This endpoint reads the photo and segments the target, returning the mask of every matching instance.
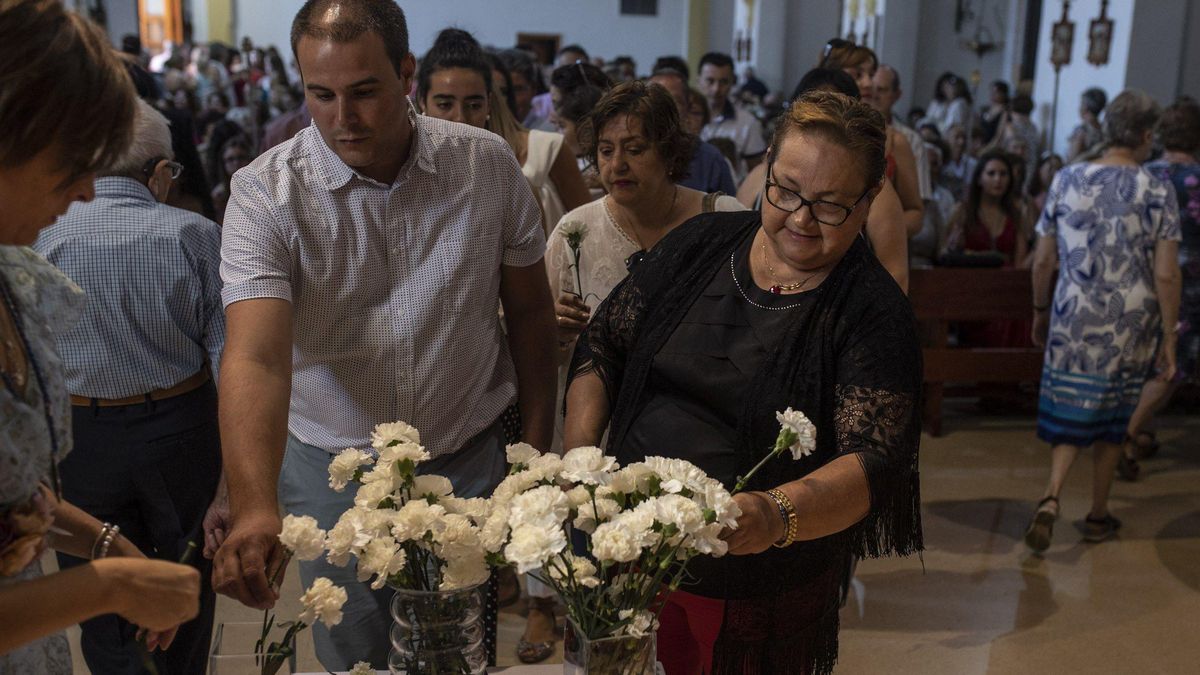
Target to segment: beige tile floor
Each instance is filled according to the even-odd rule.
[[[923,558],[867,560],[859,566],[855,591],[843,613],[839,673],[985,674],[1030,673],[1200,673],[1200,436],[1200,416],[1169,417],[1159,435],[1165,446],[1158,457],[1143,463],[1143,479],[1135,484],[1117,482],[1112,501],[1113,512],[1125,521],[1118,539],[1096,545],[1083,544],[1077,522],[1086,514],[1090,484],[1090,456],[1081,456],[1063,493],[1063,512],[1050,549],[1042,559],[1029,554],[1020,539],[1047,474],[1048,448],[1035,440],[1030,419],[980,416],[965,408],[952,412],[945,437],[924,439],[922,447],[922,484],[927,549]],[[501,614],[501,665],[514,663],[513,648],[522,630],[522,618],[511,610]],[[262,616],[223,598],[218,606],[218,621],[260,620]],[[300,637],[300,670],[319,670],[307,632]],[[288,575],[283,597],[296,599],[300,591],[295,573]],[[292,599],[280,607],[285,614],[297,610]],[[76,654],[76,673],[87,673]]]

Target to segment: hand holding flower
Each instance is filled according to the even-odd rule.
[[[767,550],[784,536],[785,525],[775,505],[764,492],[742,492],[733,496],[734,502],[742,509],[735,528],[724,528],[720,537],[729,545],[728,553],[734,555],[743,555],[760,553]]]

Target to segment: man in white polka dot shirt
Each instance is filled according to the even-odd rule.
[[[208,528],[207,554],[215,551],[214,588],[256,608],[271,607],[278,596],[267,580],[280,560],[278,503],[289,513],[314,516],[325,529],[352,503],[353,491],[338,494],[329,489],[327,469],[332,454],[348,447],[367,447],[374,424],[402,419],[418,427],[433,459],[424,470],[449,476],[460,496],[488,495],[506,472],[501,415],[515,400],[519,405],[525,442],[548,449],[553,424],[555,331],[553,307],[542,259],[545,246],[540,211],[511,151],[500,137],[467,126],[415,115],[407,97],[415,71],[402,10],[391,0],[309,0],[296,16],[291,37],[314,124],[234,175],[222,240],[223,297],[227,314],[227,337],[220,380],[221,430],[230,509],[228,521]],[[374,592],[356,581],[353,569],[334,568],[322,559],[299,564],[303,584],[323,575],[349,590],[345,621],[332,630],[313,627],[318,658],[329,670],[345,670],[360,659],[386,669],[389,592]],[[506,338],[496,311],[502,302],[507,328]]]

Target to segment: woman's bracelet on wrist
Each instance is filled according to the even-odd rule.
[[[97,536],[91,551],[92,560],[101,559],[107,556],[110,549],[120,532],[120,526],[105,522]]]
[[[770,489],[766,493],[775,504],[784,523],[784,535],[772,545],[780,548],[788,546],[795,542],[798,530],[798,518],[794,506],[788,497],[780,489]]]

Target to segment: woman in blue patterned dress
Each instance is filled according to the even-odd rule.
[[[1058,495],[1079,449],[1094,446],[1092,504],[1085,522],[1085,540],[1096,543],[1113,535],[1121,523],[1109,513],[1107,504],[1113,476],[1143,384],[1158,361],[1160,377],[1169,381],[1175,370],[1175,332],[1161,332],[1161,325],[1174,327],[1178,317],[1180,290],[1178,258],[1180,228],[1174,188],[1141,166],[1149,154],[1160,109],[1148,95],[1133,90],[1121,93],[1110,105],[1104,125],[1108,150],[1095,162],[1070,165],[1054,177],[1038,227],[1039,236],[1033,270],[1034,342],[1046,347],[1039,405],[1037,437],[1052,444],[1050,480],[1024,541],[1038,553],[1049,547],[1052,527],[1059,510]],[[1056,286],[1053,279],[1056,260],[1059,268]]]
[[[1181,305],[1178,325],[1177,368],[1175,378],[1169,381],[1157,379],[1147,382],[1137,409],[1130,420],[1131,438],[1125,449],[1125,455],[1118,469],[1123,478],[1134,480],[1138,474],[1137,458],[1150,456],[1158,448],[1151,425],[1155,414],[1165,406],[1181,383],[1200,381],[1200,162],[1197,157],[1200,147],[1200,104],[1191,99],[1182,99],[1165,109],[1156,134],[1166,151],[1161,158],[1146,165],[1147,171],[1174,185],[1180,212],[1182,240],[1179,251],[1179,263],[1182,275]]]
[[[63,627],[112,611],[160,633],[149,633],[148,648],[169,646],[176,625],[197,614],[199,577],[195,568],[146,559],[130,541],[59,498],[56,464],[71,448],[70,404],[62,365],[52,336],[82,310],[82,291],[29,248],[40,229],[48,226],[75,201],[92,199],[95,172],[123,152],[130,142],[134,105],[131,81],[100,30],[53,0],[0,0],[0,171],[0,627],[0,674],[70,675],[72,668]],[[95,561],[43,578],[39,560],[47,546]]]

